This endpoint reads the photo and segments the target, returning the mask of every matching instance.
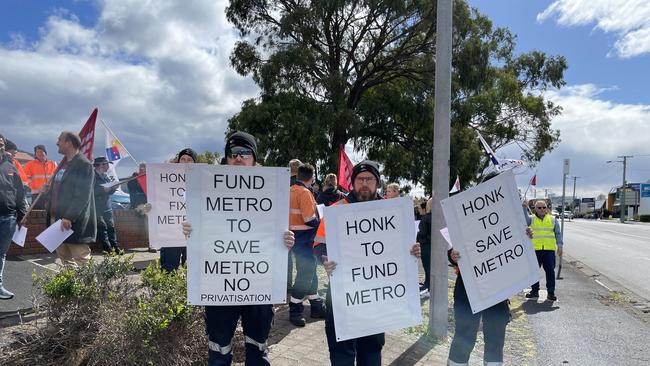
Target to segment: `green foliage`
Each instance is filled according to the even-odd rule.
[[[650,215],[640,215],[639,217],[639,221],[642,222],[650,222]]]
[[[293,157],[319,165],[318,176],[337,171],[339,145],[352,141],[357,149],[366,151],[369,157],[382,163],[388,180],[406,179],[424,184],[430,192],[434,81],[435,1],[388,2],[334,1],[310,1],[299,3],[279,1],[232,0],[227,11],[228,18],[249,41],[239,42],[231,56],[231,63],[240,74],[252,76],[262,90],[260,98],[246,101],[240,113],[231,118],[229,128],[245,130],[259,138],[259,153],[268,165],[285,165]],[[461,0],[454,3],[451,157],[450,185],[459,174],[462,186],[467,186],[489,164],[482,154],[475,131],[479,130],[494,149],[510,144],[521,146],[522,158],[534,163],[559,142],[559,131],[551,129],[551,119],[561,113],[561,108],[544,98],[544,91],[564,86],[563,74],[567,66],[564,57],[547,55],[536,51],[514,56],[515,38],[507,29],[493,27],[490,20]]]
[[[205,151],[204,153],[200,154],[197,155],[197,159],[196,163],[217,164],[219,163],[221,157],[219,153],[215,152]]]

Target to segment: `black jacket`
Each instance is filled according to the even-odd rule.
[[[329,206],[334,203],[346,197],[345,195],[336,188],[328,188],[320,193],[317,200],[317,204],[324,204],[325,206]]]
[[[17,171],[14,165],[13,160],[10,155],[4,154],[0,158],[0,216],[16,216],[17,222],[21,221],[25,214],[26,208],[24,187]]]
[[[100,174],[95,170],[94,192],[96,211],[96,213],[100,214],[112,210],[110,199],[111,194],[115,192],[117,186],[112,190],[106,193],[102,184],[108,183],[112,181],[106,174]]]
[[[417,242],[419,242],[421,246],[431,246],[431,213],[427,213],[421,218],[418,229],[417,238]]]
[[[58,186],[57,199],[55,210],[56,212],[51,213],[51,202],[49,199],[47,206],[48,222],[52,214],[55,219],[65,218],[72,222],[72,230],[75,232],[64,242],[68,243],[85,244],[94,243],[97,231],[94,193],[93,189],[95,176],[93,167],[89,160],[82,154],[78,153],[69,162]],[[53,181],[48,191],[48,196],[50,197],[55,186]],[[57,174],[64,164],[62,162],[58,167],[54,174],[55,179]]]

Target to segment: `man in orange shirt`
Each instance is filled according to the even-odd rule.
[[[44,185],[49,181],[57,167],[56,161],[48,160],[47,157],[47,152],[44,145],[38,145],[34,147],[34,154],[36,159],[30,161],[25,164],[25,171],[31,191],[33,199],[44,189]],[[41,199],[34,208],[43,210],[45,201]]]
[[[296,277],[291,292],[289,319],[292,324],[302,327],[307,323],[303,316],[303,303],[305,296],[309,299],[311,307],[310,317],[315,318],[324,318],[326,314],[323,301],[317,293],[318,281],[316,270],[316,259],[313,253],[312,245],[316,231],[320,223],[316,203],[312,192],[309,188],[313,181],[314,167],[308,164],[298,166],[295,184],[290,187],[290,213],[289,217],[290,229],[295,235],[295,244],[292,249],[296,259]]]

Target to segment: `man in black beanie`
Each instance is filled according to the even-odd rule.
[[[337,342],[331,301],[331,292],[328,288],[326,309],[327,313],[325,323],[325,327],[330,356],[331,365],[354,365],[356,360],[356,365],[381,366],[381,353],[385,340],[384,333],[376,334]],[[376,193],[380,181],[379,166],[376,162],[369,160],[364,160],[353,167],[352,176],[352,189],[346,197],[333,205],[348,204],[383,199]],[[323,260],[324,267],[329,276],[336,267],[336,262],[326,260],[325,219],[320,222],[314,241],[314,250]],[[411,254],[420,258],[420,246],[416,242],[411,249]]]
[[[241,317],[245,342],[246,354],[246,365],[269,365],[267,340],[269,335],[274,315],[273,305],[269,304],[260,305],[245,305],[205,306],[206,331],[208,336],[209,355],[208,360],[208,366],[227,365],[232,364],[232,339],[236,330],[238,321]],[[250,167],[255,166],[257,162],[257,146],[254,136],[244,132],[235,132],[226,139],[225,155],[221,163],[226,165]],[[284,236],[285,247],[291,248],[295,240],[293,232],[286,230]],[[187,237],[192,233],[191,223],[183,222],[183,232]]]

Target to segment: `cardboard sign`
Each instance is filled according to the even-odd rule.
[[[188,302],[193,305],[241,305],[286,303],[286,286],[288,249],[284,243],[284,233],[288,228],[289,206],[289,169],[282,168],[196,165],[189,164],[187,168],[187,196],[188,218],[194,229],[188,241]]]
[[[191,164],[147,164],[147,200],[152,210],[148,213],[149,237],[150,246],[154,248],[173,247],[186,247],[186,240],[182,232],[181,222],[186,221],[186,204],[185,200],[186,182],[185,168]]]
[[[325,207],[326,227],[326,239],[329,260],[335,261],[338,265],[330,278],[330,283],[337,341],[351,339],[420,324],[422,319],[421,314],[418,280],[418,259],[409,253],[415,242],[415,232],[413,228],[414,216],[411,199],[405,198],[389,199]]]
[[[460,252],[459,266],[473,313],[476,313],[506,299],[538,281],[538,264],[530,238],[526,234],[526,222],[522,209],[514,177],[512,171],[507,171],[473,188],[441,201],[444,215],[454,247]]]

